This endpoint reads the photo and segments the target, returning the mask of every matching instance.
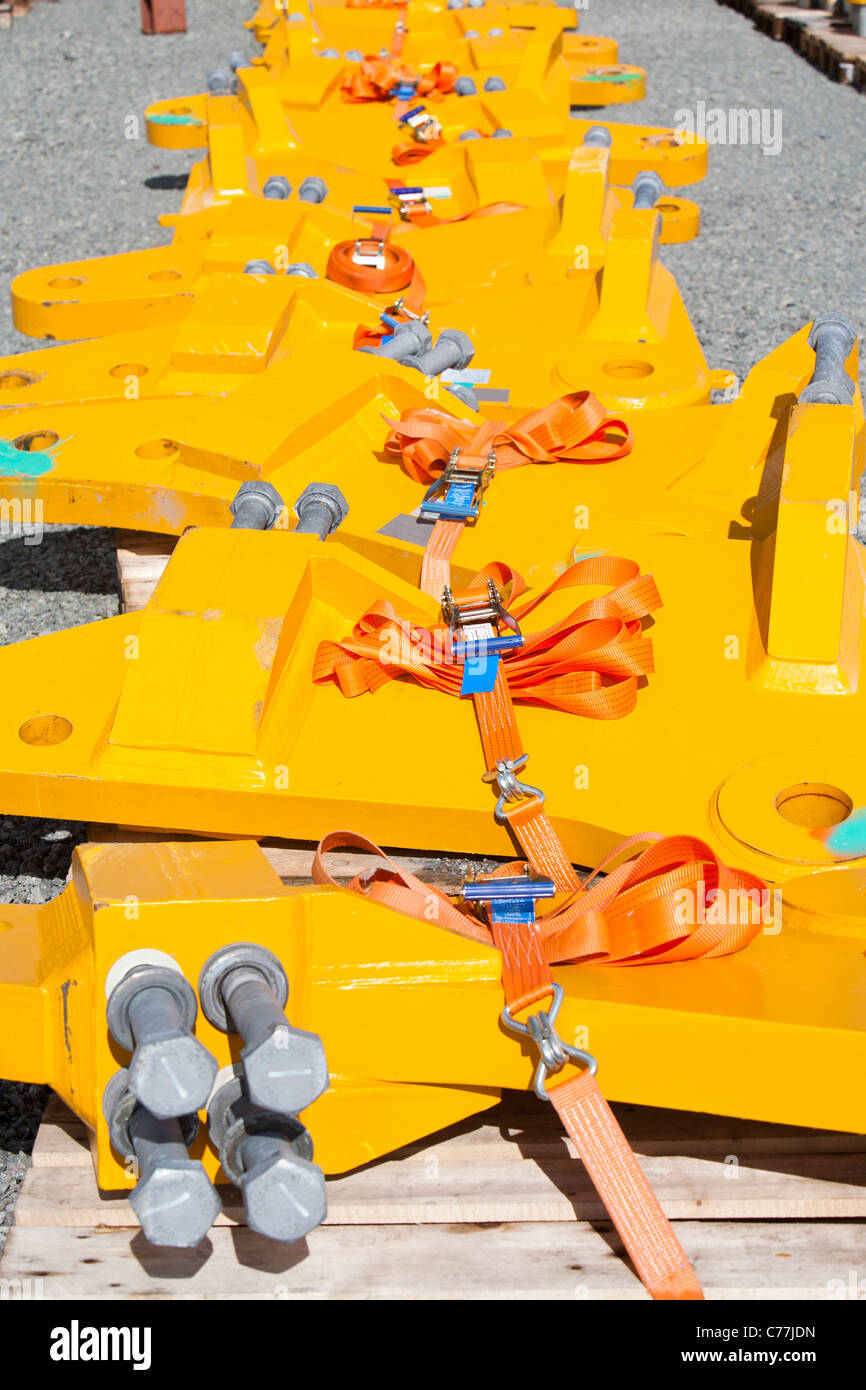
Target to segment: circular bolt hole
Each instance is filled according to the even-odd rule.
[[[12,929],[13,924],[5,921],[0,921],[0,934],[1,934]]]
[[[23,373],[10,371],[11,372],[0,373],[0,390],[18,390],[30,384],[35,378],[29,375]]]
[[[73,724],[63,716],[53,715],[35,716],[27,721],[18,729],[19,739],[32,746],[53,746],[66,740],[73,731]]]
[[[608,362],[604,364],[602,369],[605,374],[615,379],[640,379],[651,375],[654,371],[653,364],[637,359],[623,359]]]
[[[192,109],[185,106],[176,106],[171,108],[169,114],[174,115],[185,115],[192,114]]]
[[[73,277],[60,277],[52,279],[48,282],[49,288],[60,290],[71,290],[79,287],[84,283],[84,279]]]
[[[182,279],[182,273],[172,270],[162,270],[149,273],[146,278],[150,281],[160,283],[175,281]]]
[[[149,369],[146,365],[133,363],[122,363],[116,365],[109,369],[109,375],[114,378],[123,379],[130,377],[140,378],[147,374]]]
[[[671,201],[663,201],[655,203],[655,210],[661,213],[675,214],[679,209],[679,204]]]
[[[137,456],[144,459],[155,460],[166,458],[178,452],[179,446],[175,441],[168,439],[158,439],[141,444],[134,451]]]
[[[36,452],[51,448],[59,442],[59,435],[49,430],[43,430],[20,436],[13,441],[14,448],[24,452]]]
[[[793,825],[811,829],[832,827],[845,821],[853,810],[853,801],[844,791],[832,785],[802,782],[791,786],[778,794],[775,801],[776,809],[783,818]]]

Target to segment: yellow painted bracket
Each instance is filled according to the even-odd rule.
[[[95,1132],[98,1179],[103,1190],[129,1189],[135,1179],[111,1148],[101,1105],[105,1085],[130,1057],[111,1040],[105,1024],[105,981],[116,959],[135,949],[167,952],[194,986],[211,952],[238,941],[254,942],[275,952],[289,974],[291,1023],[323,1037],[331,1080],[330,1088],[303,1116],[314,1138],[316,1160],[328,1174],[343,1172],[495,1104],[500,1088],[531,1085],[533,1056],[497,1025],[502,999],[497,953],[428,923],[417,922],[341,889],[284,888],[253,843],[88,845],[75,850],[71,881],[60,898],[45,906],[4,907],[0,930],[0,1067],[10,1079],[50,1084]],[[568,966],[554,971],[566,994],[558,1024],[564,1039],[578,1038],[600,1058],[599,1080],[609,1099],[861,1132],[866,1125],[866,1101],[849,1079],[866,1065],[865,921],[862,915],[862,871],[847,870],[849,893],[861,892],[856,935],[790,932],[769,927],[743,952],[721,959],[627,970],[606,966]],[[240,1039],[215,1030],[200,1013],[195,1034],[222,1066],[238,1061]],[[191,1152],[221,1182],[219,1160],[203,1123]]]

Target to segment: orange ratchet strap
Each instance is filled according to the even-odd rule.
[[[454,475],[477,476],[479,495],[494,474],[532,463],[607,463],[629,455],[634,443],[626,421],[609,416],[594,394],[584,391],[563,396],[546,407],[523,416],[510,426],[488,421],[479,426],[434,409],[406,410],[398,423],[393,423],[385,445],[386,452],[400,457],[406,472],[416,481],[433,484],[440,493]],[[439,517],[425,548],[420,588],[438,600],[450,581],[450,561],[467,520]]]
[[[449,225],[474,219],[528,210],[525,205],[501,201],[483,206],[451,218],[439,218],[432,211],[428,202],[420,197],[416,202],[400,198],[400,192],[407,187],[402,179],[387,179],[386,182],[392,195],[397,198],[400,216],[414,225],[424,227]]]
[[[655,964],[719,956],[742,948],[759,932],[762,883],[752,875],[727,868],[700,839],[639,834],[624,840],[583,885],[543,808],[544,792],[517,779],[526,760],[516,723],[514,700],[601,718],[617,718],[634,708],[638,677],[652,670],[651,642],[641,632],[641,618],[661,604],[653,581],[631,560],[596,555],[576,562],[543,593],[509,614],[500,601],[503,594],[512,601],[524,588],[519,575],[504,566],[487,566],[461,595],[444,595],[443,609],[484,615],[479,596],[487,588],[491,604],[511,631],[554,590],[579,584],[614,585],[606,595],[586,601],[566,618],[497,656],[494,682],[472,695],[487,770],[483,780],[496,783],[500,794],[495,815],[513,831],[530,865],[560,901],[553,911],[537,920],[493,920],[489,929],[441,893],[401,870],[368,841],[351,833],[338,833],[321,841],[312,870],[316,883],[332,883],[321,857],[330,848],[354,846],[378,855],[381,866],[354,879],[349,887],[408,915],[428,922],[431,891],[439,898],[437,924],[499,950],[505,999],[503,1026],[534,1039],[541,1058],[536,1075],[536,1092],[551,1101],[600,1195],[645,1286],[655,1299],[701,1299],[700,1285],[594,1078],[596,1059],[563,1043],[553,1024],[563,995],[550,970],[554,963]],[[344,695],[355,696],[403,675],[453,695],[462,694],[461,666],[454,658],[455,636],[407,623],[384,601],[367,612],[345,642],[319,645],[313,680],[335,679]],[[683,895],[700,893],[715,904],[720,897],[725,910],[699,918],[682,912]],[[547,1089],[546,1076],[563,1070],[570,1060],[584,1062],[586,1070]],[[547,998],[552,1002],[525,1024],[515,1015]],[[594,883],[600,872],[640,846],[647,846]],[[501,866],[490,879],[507,877],[523,865]]]
[[[383,57],[367,56],[361,61],[356,70],[348,74],[341,84],[341,93],[345,102],[360,103],[391,100],[396,86],[412,85],[416,97],[428,97],[434,100],[439,100],[452,91],[459,74],[457,66],[449,61],[437,63],[426,73],[420,75],[396,61],[393,57]]]
[[[531,1029],[514,1018],[526,999],[553,996],[553,1005],[533,1018],[552,1054],[554,1068],[562,1069],[568,1060],[588,1062],[585,1070],[549,1088],[544,1085],[548,1069],[543,1052],[536,1089],[552,1102],[610,1216],[641,1280],[652,1297],[661,1300],[700,1300],[703,1296],[696,1276],[595,1079],[595,1058],[564,1045],[552,1026],[562,993],[550,974],[550,964],[560,962],[636,965],[717,956],[740,949],[758,932],[760,924],[724,923],[692,929],[676,920],[673,905],[676,890],[682,886],[757,891],[764,886],[750,875],[733,872],[718,860],[706,844],[690,837],[636,836],[617,847],[610,860],[643,841],[650,845],[595,884],[578,885],[572,904],[529,926],[488,927],[433,886],[401,869],[370,841],[352,832],[337,832],[320,841],[311,872],[315,883],[334,885],[322,859],[329,850],[353,848],[369,851],[379,861],[374,868],[355,877],[347,888],[417,920],[429,922],[431,893],[437,899],[436,924],[501,952],[506,1009],[502,1022],[530,1034]],[[520,865],[508,864],[500,867],[493,878],[511,875]],[[725,901],[736,903],[740,918],[739,895]],[[513,994],[518,979],[521,996]]]
[[[495,813],[498,820],[509,827],[534,868],[550,878],[558,891],[575,892],[580,885],[544,808],[544,794],[516,777],[526,762],[516,721],[514,701],[599,719],[617,719],[631,712],[636,703],[639,679],[653,671],[652,643],[641,631],[641,619],[662,605],[654,581],[629,559],[597,555],[575,562],[536,598],[505,611],[514,629],[554,592],[581,585],[613,585],[607,594],[584,602],[564,618],[537,633],[521,635],[521,645],[504,652],[489,688],[472,694],[485,763],[484,780],[495,785],[499,795]],[[444,627],[423,628],[400,618],[386,601],[371,608],[355,626],[348,640],[321,643],[314,660],[313,679],[318,684],[334,679],[345,697],[374,692],[391,679],[407,676],[421,685],[459,698],[463,692],[465,666],[453,656],[454,638]],[[491,592],[511,605],[524,589],[522,577],[507,566],[493,563],[482,570],[462,593],[449,597],[455,606],[476,601]]]
[[[388,226],[378,223],[373,225],[369,237],[359,240],[379,246],[385,263],[382,269],[366,264],[358,264],[355,259],[357,240],[348,240],[335,244],[330,253],[325,272],[326,278],[335,283],[362,293],[391,293],[412,286],[412,299],[420,304],[423,300],[425,289],[424,283],[412,257],[403,247],[396,246],[387,240]]]

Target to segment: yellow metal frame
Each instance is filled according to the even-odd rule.
[[[529,1087],[535,1062],[529,1050],[496,1025],[502,1002],[498,953],[339,890],[284,888],[254,844],[211,844],[91,845],[75,851],[71,883],[59,899],[43,907],[3,907],[0,925],[0,1051],[8,1078],[50,1083],[96,1133],[98,1181],[103,1189],[130,1188],[134,1178],[111,1149],[100,1102],[107,1081],[129,1057],[110,1040],[104,1020],[106,975],[117,957],[140,946],[168,952],[193,984],[210,952],[238,940],[254,941],[276,952],[290,976],[291,1022],[323,1036],[332,1087],[304,1116],[316,1144],[316,1160],[329,1174],[348,1170],[496,1103],[500,1087]],[[558,1024],[562,1037],[590,1047],[601,1059],[600,1081],[609,1099],[857,1131],[866,1127],[866,1101],[851,1079],[866,1064],[866,1009],[864,989],[866,923],[860,915],[857,936],[808,934],[770,929],[744,952],[724,959],[632,970],[604,966],[562,967],[555,972],[566,993]],[[239,1039],[218,1032],[200,1015],[196,1034],[222,1065],[238,1060]],[[224,1182],[203,1127],[191,1153]],[[863,870],[848,870],[849,891],[862,893]]]
[[[594,277],[613,255],[619,258],[609,276],[620,281],[617,297],[626,304],[646,293],[645,277],[656,261],[655,246],[697,236],[700,213],[694,202],[664,194],[655,210],[633,210],[633,190],[611,187],[609,149],[577,147],[559,181],[557,197],[546,181],[543,167],[526,141],[465,143],[456,150],[448,183],[452,196],[435,207],[444,219],[500,202],[521,205],[523,210],[429,227],[393,219],[390,238],[409,252],[425,277],[425,307],[451,304],[475,289],[513,290],[522,285]],[[11,283],[15,327],[28,335],[67,339],[114,334],[181,321],[216,279],[257,259],[268,260],[278,273],[293,261],[306,261],[322,278],[332,246],[358,235],[358,225],[344,196],[348,176],[335,171],[336,184],[325,205],[241,198],[212,209],[177,218],[173,245],[25,271]],[[366,180],[364,200],[382,202],[384,181]],[[633,242],[644,241],[644,269],[628,264],[640,255]],[[382,307],[393,300],[393,294],[373,297]],[[219,305],[209,304],[210,312],[219,315]],[[297,286],[282,284],[287,295]]]
[[[389,49],[398,20],[406,31],[400,60],[417,69],[441,60],[455,62],[464,74],[483,77],[492,72],[509,79],[515,74],[529,33],[534,41],[561,36],[562,55],[569,75],[568,95],[571,106],[604,106],[640,100],[646,95],[645,70],[618,63],[618,44],[612,39],[573,33],[575,14],[554,6],[483,6],[483,15],[476,9],[449,10],[410,6],[403,9],[365,8],[312,4],[307,15],[291,20],[285,10],[258,32],[265,51],[252,63],[279,74],[301,58],[319,57],[324,50],[336,48],[344,58],[350,50],[377,55],[383,47]]]
[[[466,705],[400,680],[348,705],[334,688],[312,684],[313,660],[320,641],[345,637],[368,606],[384,600],[421,624],[436,623],[436,605],[416,590],[419,548],[377,534],[320,542],[298,535],[200,529],[184,536],[146,610],[2,649],[0,671],[6,696],[0,724],[0,802],[7,813],[60,816],[236,835],[319,836],[337,825],[360,824],[379,843],[507,854],[510,845],[480,781],[477,731]],[[519,719],[535,785],[545,788],[551,816],[574,863],[594,863],[637,826],[702,835],[726,859],[776,884],[835,867],[816,831],[822,809],[866,804],[866,779],[851,753],[863,725],[863,559],[841,506],[855,493],[863,466],[863,419],[859,396],[853,406],[793,405],[765,450],[765,480],[780,468],[781,490],[734,527],[728,498],[713,498],[710,459],[732,466],[736,419],[765,435],[772,421],[730,411],[705,456],[690,472],[691,502],[653,512],[639,496],[618,515],[600,500],[588,508],[588,526],[576,532],[590,478],[604,469],[522,469],[487,492],[505,508],[502,528],[468,527],[456,558],[458,580],[495,556],[513,564],[540,590],[561,570],[574,547],[629,555],[655,577],[665,605],[652,628],[656,667],[629,717],[609,724],[521,706]],[[300,477],[318,476],[336,450],[320,446],[302,458]],[[817,799],[818,819],[802,814],[812,801],[781,809],[797,787]],[[742,473],[760,497],[761,471],[746,457]],[[565,593],[537,621],[543,625],[575,601]],[[490,542],[509,536],[507,552]],[[616,499],[629,493],[621,475]]]

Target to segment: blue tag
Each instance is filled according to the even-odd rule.
[[[501,901],[491,900],[489,904],[489,913],[491,921],[498,924],[511,924],[524,925],[533,924],[536,919],[534,901],[522,901],[513,899]]]
[[[463,678],[461,688],[461,695],[466,695],[478,693],[488,693],[493,690],[498,673],[500,658],[498,654],[484,653],[466,660],[463,670]]]

